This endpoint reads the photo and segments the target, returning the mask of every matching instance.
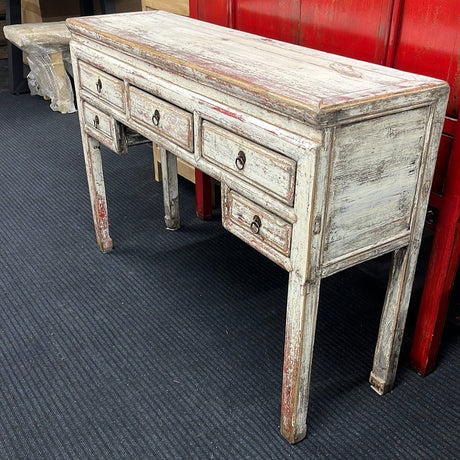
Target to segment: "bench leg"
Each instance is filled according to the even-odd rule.
[[[38,84],[38,88],[31,92],[51,99],[51,109],[64,113],[71,113],[75,112],[74,97],[69,77],[67,75],[64,64],[62,52],[54,52],[49,54],[33,53],[28,54],[27,58],[31,70],[31,74]]]
[[[113,245],[109,233],[108,215],[101,154],[99,142],[84,133],[83,132],[82,136],[86,170],[95,230],[97,242],[100,250],[105,253],[112,251]]]
[[[56,101],[56,110],[57,110],[63,113],[72,113],[76,111],[74,100],[74,96],[70,80],[66,71],[62,52],[50,53],[49,57],[51,66],[53,87],[54,89]]]
[[[283,377],[281,411],[281,433],[291,443],[300,442],[306,435],[306,420],[309,396],[311,371],[316,324],[319,296],[320,280],[313,282],[306,283],[291,271],[289,279],[285,340]]]
[[[162,173],[163,195],[165,210],[165,223],[168,230],[176,230],[180,228],[179,201],[178,185],[177,162],[176,156],[172,154],[165,149],[161,147],[160,148]]]

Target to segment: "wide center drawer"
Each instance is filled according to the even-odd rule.
[[[150,131],[158,134],[169,139],[189,151],[193,151],[193,121],[192,114],[150,94],[133,86],[129,86],[129,110],[130,116],[134,121],[139,123]]]
[[[125,111],[124,92],[124,85],[123,81],[104,72],[84,62],[79,61],[79,66],[80,82],[81,88],[90,92],[98,99],[105,103],[112,105],[124,112]]]
[[[203,120],[202,129],[202,156],[245,180],[255,185],[289,205],[293,206],[295,182],[296,165],[295,161],[209,122]]]

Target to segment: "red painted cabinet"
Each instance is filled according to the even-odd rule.
[[[380,64],[385,63],[387,41],[390,33],[393,0],[334,0],[330,1],[318,0],[302,1],[299,44],[305,46]]]
[[[433,210],[431,214],[435,233],[431,255],[411,353],[411,363],[419,373],[425,374],[433,370],[459,260],[460,245],[460,126],[458,122],[460,99],[460,0],[212,0],[190,0],[190,12],[192,17],[222,25],[305,46],[439,78],[448,81],[451,91],[430,201]]]
[[[282,1],[276,0],[258,0],[254,1],[248,0],[240,0],[234,2],[233,14],[234,22],[233,27],[240,30],[249,31],[263,36],[293,43],[297,43],[298,39],[298,27],[300,12],[301,0],[286,0]],[[276,20],[272,19],[276,16]]]

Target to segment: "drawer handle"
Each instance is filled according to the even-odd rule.
[[[241,171],[242,170],[244,169],[246,161],[246,157],[244,152],[240,150],[235,161],[235,165],[237,169]]]
[[[95,115],[93,122],[95,128],[98,129],[99,127],[100,120],[99,119],[98,115]]]
[[[251,230],[254,234],[258,234],[260,230],[262,223],[261,225],[261,220],[259,216],[255,215],[253,218],[253,220],[251,223]]]
[[[96,84],[97,93],[101,93],[102,89],[102,83],[100,79],[99,77]]]
[[[153,115],[152,117],[152,121],[155,126],[158,126],[160,121],[160,114],[158,110],[155,110]]]

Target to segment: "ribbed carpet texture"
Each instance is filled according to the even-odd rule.
[[[96,245],[87,188],[77,114],[65,115],[51,111],[47,101],[28,95],[15,96],[0,93],[0,459],[287,459],[346,458],[369,459],[419,458],[458,459],[460,356],[458,327],[447,325],[436,370],[424,379],[409,367],[408,358],[419,293],[414,293],[394,391],[384,396],[377,395],[368,384],[386,282],[374,269],[385,259],[365,268],[353,268],[323,280],[313,367],[307,438],[293,447],[279,434],[279,426],[287,273],[221,228],[219,207],[215,209],[213,221],[203,222],[195,216],[193,185],[180,179],[182,229],[174,233],[164,229],[161,184],[154,182],[151,145],[133,147],[125,157],[103,150],[104,168],[114,252],[102,255]]]

